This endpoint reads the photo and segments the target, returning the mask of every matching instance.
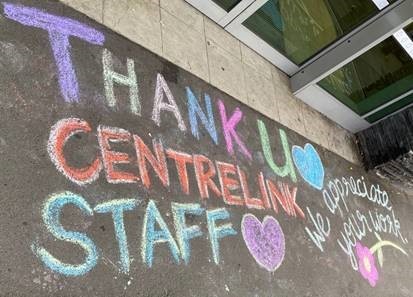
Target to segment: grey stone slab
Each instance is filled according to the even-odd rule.
[[[160,12],[158,2],[153,0],[141,0],[137,1],[131,0],[105,0],[103,10],[103,21],[105,25],[131,40],[158,54],[162,54],[162,45],[160,19]]]
[[[245,103],[247,102],[246,80],[241,61],[234,56],[211,41],[207,41],[208,56],[209,62],[210,80],[211,84],[232,96],[233,96],[238,100]]]
[[[61,2],[85,14],[91,18],[99,22],[100,23],[102,23],[103,19],[103,0],[61,0]]]
[[[205,35],[203,31],[201,32],[193,28],[165,10],[161,8],[162,29],[163,56],[175,64],[191,72],[206,81],[209,81],[209,76],[206,46]]]

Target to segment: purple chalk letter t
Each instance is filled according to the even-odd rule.
[[[4,3],[4,13],[6,17],[25,25],[43,29],[48,31],[52,49],[57,66],[59,75],[59,82],[62,94],[66,102],[78,102],[79,98],[79,88],[76,75],[73,66],[70,55],[70,48],[69,37],[74,36],[92,44],[103,45],[105,38],[102,33],[86,25],[71,19],[49,14],[37,9],[9,3]]]

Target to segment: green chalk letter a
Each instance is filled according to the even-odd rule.
[[[280,167],[275,164],[271,149],[269,138],[266,126],[261,120],[257,120],[260,136],[262,148],[267,163],[276,175],[283,177],[290,175],[292,181],[297,182],[296,174],[294,169],[292,157],[290,148],[288,142],[287,136],[284,130],[280,129],[279,130],[281,140],[284,153],[285,161],[284,166]]]

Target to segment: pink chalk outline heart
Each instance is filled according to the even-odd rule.
[[[244,214],[241,225],[243,238],[250,253],[254,258],[258,264],[270,272],[273,272],[279,268],[283,261],[285,253],[285,238],[281,227],[276,219],[271,216],[266,216],[262,223],[252,214]]]

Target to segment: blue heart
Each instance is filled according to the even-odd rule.
[[[313,187],[319,190],[323,189],[324,179],[324,168],[321,160],[319,155],[315,149],[312,144],[307,143],[304,148],[294,145],[292,149],[293,158],[295,165],[300,173],[304,180]]]

